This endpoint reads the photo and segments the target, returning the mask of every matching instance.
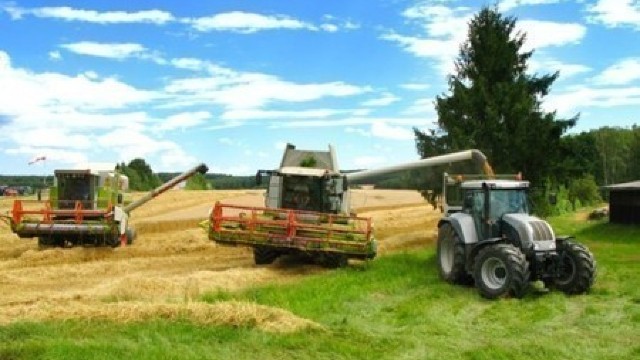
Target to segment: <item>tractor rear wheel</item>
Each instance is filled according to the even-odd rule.
[[[480,294],[485,298],[492,299],[508,296],[512,296],[516,298],[521,298],[525,293],[528,285],[529,277],[528,263],[524,255],[519,249],[512,245],[506,244],[497,244],[487,246],[478,253],[474,263],[474,276],[476,285]]]
[[[437,256],[439,271],[441,278],[450,283],[455,284],[462,284],[469,285],[473,283],[473,278],[465,271],[465,250],[464,245],[457,233],[449,223],[445,223],[438,228]]]
[[[559,276],[553,280],[553,284],[556,288],[568,294],[580,294],[585,293],[590,289],[594,282],[597,270],[595,260],[591,252],[584,245],[567,240],[558,243],[557,250],[559,254],[559,263],[560,267]]]
[[[275,250],[268,247],[258,246],[253,249],[254,256],[254,260],[256,265],[265,265],[273,263],[279,256],[279,252]]]

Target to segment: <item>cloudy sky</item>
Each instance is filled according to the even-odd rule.
[[[325,149],[329,143],[336,145],[341,168],[373,168],[417,159],[411,128],[430,129],[436,120],[433,104],[435,96],[447,91],[446,80],[461,42],[465,39],[468,21],[485,1],[346,0],[176,1],[56,1],[20,1],[0,3],[0,174],[47,174],[58,168],[76,168],[145,158],[155,171],[178,171],[205,161],[214,173],[247,174],[276,167],[287,141],[306,149]],[[527,47],[536,49],[528,70],[542,74],[559,70],[561,74],[544,106],[562,116],[582,115],[574,132],[605,126],[630,126],[640,120],[640,0],[506,0],[497,2],[505,14],[516,16],[521,30],[528,32]],[[47,161],[28,165],[37,156],[46,156]]]

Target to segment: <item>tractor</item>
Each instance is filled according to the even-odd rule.
[[[446,281],[453,284],[475,284],[480,295],[489,299],[511,296],[517,298],[523,297],[532,281],[542,281],[547,288],[556,288],[568,294],[582,294],[588,292],[594,282],[597,272],[595,259],[589,249],[568,236],[557,236],[548,222],[530,214],[530,203],[527,196],[529,182],[522,180],[520,174],[509,178],[471,176],[465,175],[451,176],[445,173],[443,184],[443,204],[444,216],[438,223],[437,260],[440,276]]]

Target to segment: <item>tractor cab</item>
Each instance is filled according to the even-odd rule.
[[[473,180],[461,183],[460,185],[463,195],[463,199],[462,212],[470,214],[473,218],[477,233],[479,237],[485,239],[498,237],[502,236],[501,222],[505,214],[529,214],[529,207],[527,193],[529,185],[529,181],[507,180]]]
[[[88,210],[106,209],[109,205],[124,205],[127,201],[123,200],[123,193],[128,187],[128,178],[124,175],[111,171],[101,171],[95,172],[88,169],[80,170],[55,170],[54,185],[50,189],[50,199],[52,208],[57,209],[74,209],[79,203],[82,208]]]
[[[51,198],[54,202],[52,207],[60,209],[72,209],[76,206],[76,202],[79,201],[84,209],[96,209],[97,195],[99,184],[99,175],[88,170],[55,170],[55,176],[54,185],[50,192]]]
[[[269,176],[269,185],[266,195],[266,207],[271,208],[278,208],[329,213],[340,213],[348,199],[346,195],[346,181],[343,175],[337,174],[330,174],[327,170],[295,167],[287,167],[274,171],[260,171],[258,177],[265,175]]]

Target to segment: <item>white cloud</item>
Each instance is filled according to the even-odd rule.
[[[22,132],[9,134],[16,145],[27,147],[62,148],[78,150],[91,148],[92,143],[90,137],[76,133],[72,133],[69,129],[64,129],[48,127],[46,125],[39,128],[33,128]]]
[[[271,128],[303,128],[326,127],[338,127],[345,128],[360,125],[371,125],[377,122],[381,122],[387,124],[413,126],[416,124],[421,124],[425,121],[423,117],[409,118],[405,118],[401,117],[397,118],[358,117],[349,117],[347,118],[338,119],[308,120],[300,120],[288,121],[274,122],[271,124]]]
[[[96,136],[96,144],[106,149],[111,149],[116,152],[121,160],[128,161],[134,158],[148,158],[153,155],[160,155],[162,169],[157,171],[164,169],[174,169],[177,167],[185,167],[193,164],[197,161],[192,157],[186,154],[179,145],[171,141],[165,140],[156,140],[140,131],[135,131],[125,128],[117,128],[103,135]]]
[[[119,11],[111,11],[101,12],[93,10],[76,9],[69,7],[51,7],[29,8],[23,8],[10,5],[4,5],[1,9],[10,14],[13,19],[20,19],[26,15],[29,15],[40,18],[50,18],[68,21],[75,21],[105,24],[134,23],[146,23],[162,25],[175,20],[172,14],[165,11],[157,10],[149,10],[133,12]]]
[[[47,160],[63,164],[67,164],[71,165],[81,163],[89,163],[86,152],[82,151],[73,151],[64,149],[56,148],[39,147],[30,145],[23,145],[16,148],[10,148],[4,151],[6,154],[15,155],[24,155],[29,158],[36,156],[41,156],[42,154],[46,154]]]
[[[368,87],[361,87],[340,82],[300,84],[289,82],[267,74],[236,72],[228,69],[218,68],[213,76],[207,77],[179,79],[172,80],[165,88],[166,93],[176,96],[178,105],[182,100],[184,105],[191,106],[197,104],[209,105],[215,103],[223,106],[229,110],[234,109],[256,109],[275,102],[295,103],[312,101],[328,97],[343,97],[357,95],[369,91]]]
[[[62,60],[62,56],[60,52],[58,51],[50,51],[48,54],[50,60],[55,61],[57,61]]]
[[[361,128],[351,127],[347,127],[346,129],[345,127],[345,132],[348,133],[358,134],[365,137],[371,137],[371,132]]]
[[[147,102],[156,98],[158,94],[148,91],[140,90],[118,80],[111,78],[94,79],[84,74],[71,76],[55,73],[33,73],[27,70],[13,68],[9,56],[0,50],[0,81],[3,85],[0,89],[0,113],[18,115],[37,114],[42,115],[46,112],[67,112],[71,109],[91,110],[104,109],[117,109],[132,104]]]
[[[225,112],[220,118],[224,120],[230,120],[265,119],[279,119],[302,118],[306,119],[317,118],[326,118],[338,114],[348,112],[349,110],[320,109],[316,109],[293,111],[261,110],[262,109],[233,109]]]
[[[241,33],[252,33],[263,30],[284,29],[297,29],[316,30],[317,28],[312,25],[299,20],[294,19],[284,15],[274,15],[270,16],[239,11],[222,13],[207,17],[196,18],[189,21],[193,28],[199,31],[205,32],[212,31],[229,31]]]
[[[584,37],[587,30],[585,26],[577,23],[564,23],[536,20],[521,20],[516,23],[516,31],[522,31],[526,32],[526,41],[522,50],[527,51],[533,49],[539,49],[551,46],[562,46],[570,44],[578,44]]]
[[[168,131],[176,129],[184,129],[202,124],[203,123],[210,119],[211,115],[209,112],[203,111],[196,112],[186,112],[170,116],[164,121],[160,124],[158,128],[163,131]]]
[[[561,93],[550,94],[543,104],[545,110],[550,111],[557,110],[561,116],[572,116],[586,108],[591,107],[610,108],[620,106],[640,106],[640,87],[631,87],[591,88],[584,86],[575,86]]]
[[[424,98],[422,99],[418,99],[413,102],[403,113],[409,115],[417,115],[419,114],[425,116],[435,116],[436,112],[435,111],[434,98]]]
[[[178,164],[183,165],[194,160],[178,144],[164,140],[157,140],[148,135],[147,125],[156,121],[143,112],[130,110],[141,104],[151,103],[160,98],[158,93],[141,90],[113,78],[101,78],[96,73],[88,72],[74,76],[50,72],[38,73],[18,68],[14,68],[8,55],[0,51],[0,102],[0,112],[9,122],[3,125],[3,132],[8,135],[2,139],[4,151],[9,154],[32,156],[44,154],[57,165],[64,164],[88,163],[88,158],[108,161],[110,157],[114,162],[131,159],[138,156],[155,159],[158,167],[153,170],[174,170]]]
[[[380,96],[380,97],[373,99],[368,100],[363,102],[361,105],[367,107],[380,107],[389,105],[401,99],[399,99],[399,98],[390,93],[385,93]]]
[[[460,44],[465,40],[468,27],[467,23],[473,15],[471,10],[467,8],[449,8],[443,5],[420,4],[410,7],[403,12],[404,17],[423,27],[425,32],[425,36],[408,36],[390,32],[380,36],[384,40],[395,42],[406,51],[418,57],[433,59],[440,74],[445,75],[451,73],[454,68],[454,59],[458,53]]]
[[[425,90],[430,88],[430,86],[429,84],[417,83],[406,83],[408,84],[403,84],[399,86],[402,88],[408,90],[418,91]]]
[[[458,54],[460,45],[467,40],[468,23],[473,15],[472,9],[463,7],[451,8],[441,5],[420,4],[409,8],[403,12],[403,16],[422,25],[425,32],[425,36],[410,36],[389,32],[381,36],[382,39],[397,43],[401,48],[417,57],[433,59],[439,72],[443,75],[451,74],[454,69],[454,61]],[[527,41],[523,47],[524,51],[552,46],[561,46],[578,43],[586,35],[586,27],[580,24],[532,20],[520,20],[516,22],[517,30],[527,32]],[[535,1],[524,1],[531,4]]]
[[[629,26],[633,28],[637,31],[640,31],[640,1],[636,0],[600,0],[588,7],[587,11],[592,14],[592,15],[587,18],[591,23],[601,23],[608,27]]]
[[[337,25],[331,24],[323,24],[319,27],[323,30],[329,32],[337,32],[339,29]]]
[[[378,165],[385,164],[388,160],[383,156],[374,156],[368,155],[366,156],[361,156],[353,158],[352,161],[354,168],[359,169],[364,169],[372,167]]]
[[[590,72],[592,69],[585,65],[564,63],[558,60],[548,58],[538,59],[536,57],[532,57],[528,63],[529,68],[528,69],[530,73],[550,74],[556,71],[560,71],[560,79],[563,80],[579,74]]]
[[[397,140],[414,140],[414,135],[413,131],[405,127],[388,125],[386,122],[380,121],[374,121],[371,126],[371,132],[372,136],[381,138]]]
[[[501,12],[506,12],[517,7],[532,5],[536,5],[553,4],[561,2],[563,0],[504,0],[499,2],[498,7]]]
[[[287,144],[287,142],[283,141],[279,141],[275,143],[274,144],[274,148],[277,150],[282,151],[286,148]]]
[[[114,59],[123,59],[142,54],[146,51],[146,48],[139,44],[135,43],[101,43],[86,41],[81,42],[59,45],[66,50],[79,54]]]
[[[623,85],[631,83],[640,79],[640,58],[631,58],[627,59],[624,59],[609,67],[592,79],[596,84],[603,85]]]

